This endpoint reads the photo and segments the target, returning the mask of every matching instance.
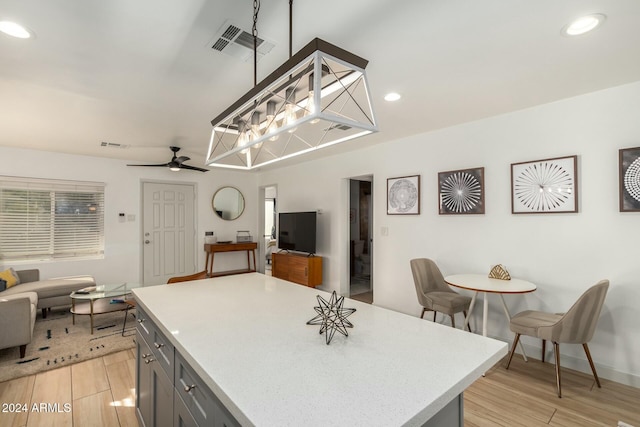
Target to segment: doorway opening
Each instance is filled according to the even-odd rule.
[[[373,302],[372,272],[373,250],[373,241],[372,236],[373,226],[373,212],[372,189],[373,176],[364,176],[350,179],[349,192],[349,223],[350,255],[350,282],[349,294],[350,298],[369,303]]]
[[[277,247],[276,234],[277,222],[277,188],[274,186],[268,186],[264,188],[264,197],[263,201],[264,211],[263,233],[264,255],[264,274],[271,275],[271,254]]]

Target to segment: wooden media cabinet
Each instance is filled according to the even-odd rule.
[[[322,257],[316,256],[310,256],[302,254],[286,253],[272,253],[272,275],[275,277],[310,287],[315,287],[322,284]]]

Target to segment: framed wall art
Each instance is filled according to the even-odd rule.
[[[578,212],[577,156],[571,156],[524,162],[511,164],[512,204],[512,213],[516,214],[535,213],[567,213]]]
[[[640,211],[640,146],[635,148],[619,149],[619,184],[620,194],[619,198],[620,212],[636,212]]]
[[[439,214],[485,214],[484,195],[484,167],[477,168],[460,170],[443,172],[438,173],[439,197]]]
[[[391,178],[387,178],[387,214],[392,215],[416,215],[420,213],[420,175]]]

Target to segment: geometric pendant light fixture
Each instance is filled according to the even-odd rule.
[[[378,131],[372,105],[365,71],[368,61],[345,50],[320,39],[315,38],[257,85],[254,72],[254,87],[210,122],[213,126],[206,162],[207,166],[249,170],[363,136]],[[254,27],[254,40],[258,34]]]

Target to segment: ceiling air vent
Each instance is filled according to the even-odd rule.
[[[343,130],[343,131],[351,129],[351,127],[346,125],[340,124],[334,124],[327,129],[325,129],[325,131],[329,131],[337,129],[339,130]]]
[[[101,147],[116,148],[120,148],[125,149],[130,147],[129,145],[125,145],[116,143],[113,143],[102,141],[100,145]]]
[[[227,21],[222,27],[218,34],[210,44],[212,50],[219,52],[247,61],[253,58],[253,35],[237,26],[232,24]],[[258,60],[271,51],[275,44],[262,38],[258,37],[257,44]]]

